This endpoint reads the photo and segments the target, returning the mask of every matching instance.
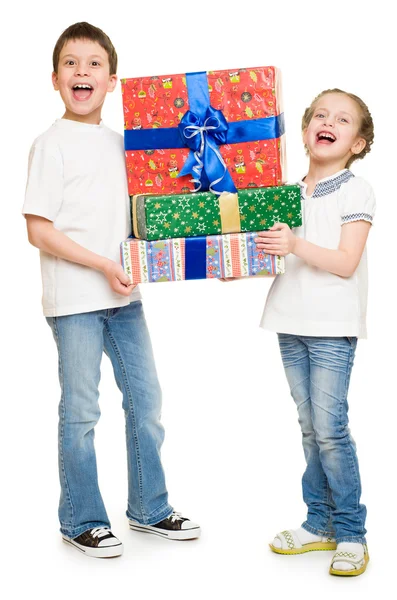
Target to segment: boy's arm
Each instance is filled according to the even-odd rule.
[[[83,265],[100,271],[104,273],[113,291],[124,296],[129,296],[136,285],[131,284],[129,279],[122,269],[121,265],[105,257],[99,255],[83,247],[55,228],[52,222],[42,217],[31,214],[26,214],[26,218],[29,242],[36,247],[43,251],[63,259]]]
[[[286,255],[292,253],[299,257],[309,264],[342,277],[349,277],[353,275],[359,263],[364,250],[371,223],[361,220],[344,224],[341,228],[341,235],[338,250],[327,249],[295,236],[287,225],[283,223],[274,225],[270,230],[258,233],[256,240],[257,246],[270,254]]]

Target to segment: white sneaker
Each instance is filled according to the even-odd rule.
[[[88,556],[99,558],[108,558],[120,556],[123,552],[123,546],[119,539],[113,535],[110,529],[106,527],[97,527],[88,530],[74,538],[70,538],[65,535],[62,535],[63,541],[69,544],[82,552]]]
[[[187,518],[183,517],[180,513],[174,511],[170,516],[158,523],[153,525],[143,525],[129,518],[129,523],[130,529],[153,534],[170,539],[177,540],[185,540],[194,539],[200,537],[201,531],[200,526],[192,522]]]

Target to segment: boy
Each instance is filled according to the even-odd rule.
[[[130,234],[129,207],[122,137],[105,126],[101,120],[102,107],[107,93],[114,91],[117,81],[117,54],[108,36],[99,29],[87,23],[76,23],[63,32],[54,49],[52,83],[64,102],[66,114],[34,141],[30,156],[28,180],[23,213],[26,217],[29,241],[41,251],[44,314],[52,330],[59,354],[59,376],[62,393],[59,408],[59,470],[61,489],[59,516],[63,540],[89,556],[112,557],[122,555],[123,546],[110,530],[110,524],[98,486],[94,441],[94,428],[100,416],[98,402],[101,358],[104,350],[111,360],[117,384],[122,393],[126,422],[128,473],[128,516],[130,528],[174,539],[190,539],[200,537],[200,527],[175,512],[169,504],[160,454],[164,433],[160,421],[161,393],[138,289],[130,284],[118,261],[120,241]]]

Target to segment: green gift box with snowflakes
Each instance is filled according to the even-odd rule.
[[[265,188],[249,188],[240,190],[236,193],[225,192],[219,195],[208,192],[202,192],[173,195],[157,195],[139,194],[131,197],[131,211],[134,238],[148,240],[156,240],[180,237],[189,237],[257,231],[271,228],[276,223],[286,223],[292,228],[302,225],[300,188],[297,184]]]

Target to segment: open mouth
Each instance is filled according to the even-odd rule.
[[[321,131],[317,134],[316,138],[317,142],[325,144],[331,144],[335,142],[336,141],[336,137],[331,133],[326,131]]]
[[[91,96],[93,92],[93,87],[89,84],[77,84],[72,87],[73,95],[74,98],[79,101],[84,101],[88,100]]]

